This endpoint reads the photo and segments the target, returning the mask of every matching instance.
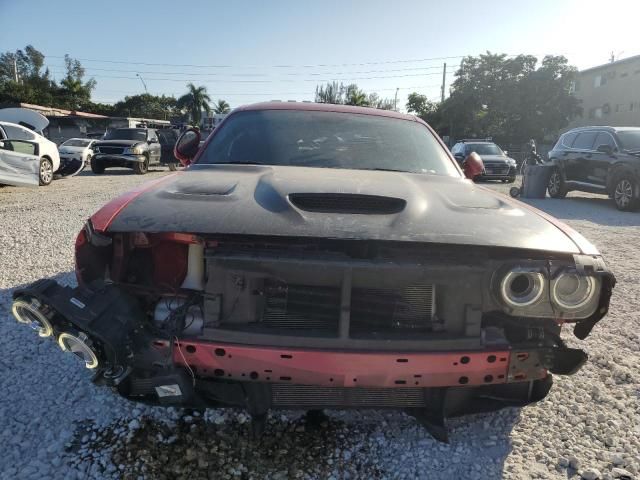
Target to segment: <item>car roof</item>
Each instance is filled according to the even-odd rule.
[[[584,131],[600,130],[603,131],[614,132],[618,130],[622,130],[624,127],[598,126],[584,126],[582,127],[577,127],[570,130],[564,133],[564,134],[571,133],[578,133]]]
[[[395,118],[412,121],[418,121],[415,116],[389,110],[384,110],[371,107],[360,107],[344,105],[310,102],[272,101],[252,104],[236,108],[233,112],[242,111],[286,110],[297,111],[315,111],[328,112],[347,113],[368,115],[384,117]]]

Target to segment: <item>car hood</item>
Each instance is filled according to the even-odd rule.
[[[138,140],[102,140],[95,143],[92,147],[109,146],[117,146],[128,147],[132,146],[136,144],[145,143],[144,141]]]
[[[594,248],[577,233],[533,208],[461,178],[396,172],[273,166],[233,165],[196,165],[112,201],[93,217],[97,229],[113,232],[180,232],[202,234],[230,234],[358,239],[476,245],[576,253]],[[395,199],[403,205],[391,213],[349,213],[350,199],[365,195]],[[295,194],[306,194],[311,197],[330,200],[339,194],[338,210],[331,213],[304,210],[294,205]]]

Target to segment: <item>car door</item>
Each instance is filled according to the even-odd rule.
[[[568,180],[576,181],[584,183],[593,183],[589,181],[589,171],[592,169],[591,162],[593,158],[595,140],[598,132],[590,130],[580,132],[575,140],[574,140],[567,164],[568,168]]]
[[[156,131],[152,129],[148,129],[148,137],[150,156],[150,160],[152,163],[156,163],[160,161],[161,155],[161,147]]]
[[[610,167],[616,159],[617,146],[614,138],[609,132],[601,131],[597,135],[594,144],[594,151],[591,155],[590,159],[587,163],[588,172],[587,173],[587,181],[606,188],[607,177]],[[610,150],[609,152],[603,151],[605,144]]]
[[[38,154],[38,143],[21,140],[0,140],[0,183],[16,186],[39,186],[39,172],[40,158]]]

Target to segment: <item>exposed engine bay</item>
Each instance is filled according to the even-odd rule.
[[[551,385],[551,373],[574,374],[587,359],[584,351],[566,347],[559,334],[562,323],[575,322],[575,335],[583,339],[606,312],[615,280],[599,256],[551,254],[509,249],[371,241],[135,233],[104,234],[93,231],[90,221],[76,240],[77,288],[63,287],[51,280],[41,280],[14,293],[13,313],[17,320],[34,328],[40,336],[54,338],[62,350],[76,354],[94,374],[94,382],[110,386],[129,399],[150,403],[198,407],[239,405],[259,419],[271,408],[402,408],[417,416],[438,438],[445,439],[444,417],[530,403],[544,397]]]

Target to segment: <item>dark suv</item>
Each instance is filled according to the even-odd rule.
[[[568,192],[573,190],[605,194],[614,200],[617,208],[624,211],[634,210],[640,206],[640,127],[611,127],[595,126],[576,128],[563,134],[549,154],[549,160],[555,164],[548,186],[549,195],[554,198],[564,198]]]
[[[507,152],[503,151],[499,146],[492,142],[487,140],[460,140],[452,147],[451,152],[460,165],[467,158],[470,153],[474,152],[481,156],[484,165],[484,169],[481,175],[476,179],[489,180],[500,180],[511,183],[515,181],[517,170],[517,165],[515,160],[507,156]]]
[[[110,131],[105,135],[103,140],[96,142],[92,148],[94,153],[91,159],[91,168],[94,174],[102,174],[106,168],[113,167],[123,167],[132,168],[136,174],[145,174],[150,164],[159,163],[161,158],[161,147],[156,130],[144,128],[119,128]]]

